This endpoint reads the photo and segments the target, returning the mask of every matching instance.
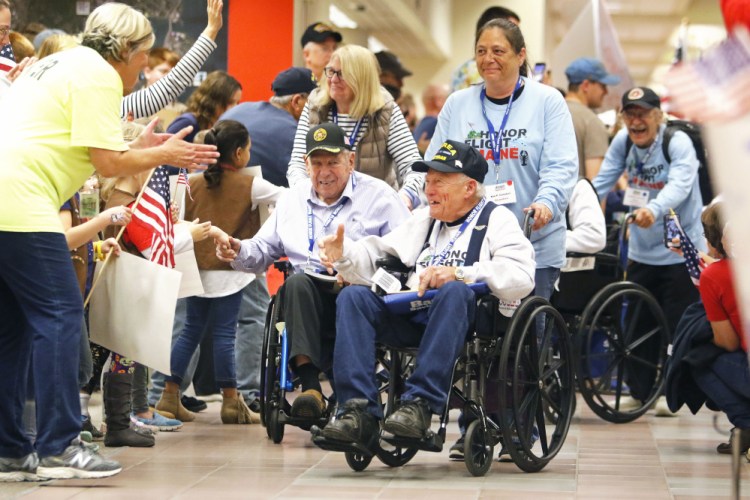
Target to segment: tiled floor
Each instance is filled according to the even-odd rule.
[[[319,450],[310,442],[309,433],[288,426],[282,445],[273,445],[261,426],[229,426],[220,424],[218,403],[209,403],[209,409],[178,432],[160,434],[153,449],[104,449],[104,453],[118,459],[126,469],[118,475],[104,480],[71,480],[42,483],[0,484],[0,498],[59,499],[135,499],[190,498],[215,500],[231,498],[327,498],[490,499],[646,499],[729,498],[731,491],[730,457],[717,455],[713,449],[722,438],[714,428],[713,413],[704,411],[693,417],[684,409],[677,418],[656,418],[652,412],[633,423],[617,425],[601,421],[580,401],[564,449],[541,473],[525,474],[509,463],[494,463],[486,477],[477,478],[470,476],[463,463],[449,461],[447,448],[440,454],[421,452],[405,467],[392,469],[375,460],[365,472],[357,473],[350,470],[342,454]],[[750,465],[743,460],[742,471],[744,492],[750,499]],[[452,423],[448,437],[450,444],[457,436],[457,428]],[[718,426],[727,431],[729,424],[721,416]]]

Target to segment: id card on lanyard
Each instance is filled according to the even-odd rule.
[[[356,122],[351,134],[348,138],[348,142],[351,149],[353,151],[355,150],[354,145],[356,141],[363,123],[364,119],[362,118]],[[337,108],[334,102],[331,110],[332,116],[332,121],[338,126],[338,117]]]
[[[520,76],[515,87],[511,94],[501,123],[500,128],[496,134],[494,125],[488,116],[485,105],[486,91],[486,86],[483,87],[480,93],[480,102],[483,116],[487,124],[489,134],[488,141],[493,154],[493,161],[495,168],[495,178],[499,179],[499,171],[500,153],[502,144],[503,134],[507,124],[514,100],[515,95],[522,83],[522,79]]]

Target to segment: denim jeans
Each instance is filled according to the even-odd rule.
[[[741,429],[750,429],[750,372],[747,355],[743,350],[728,352],[717,357],[710,367],[702,369],[691,369],[693,378],[704,393],[723,411],[734,426]]]
[[[177,300],[175,312],[171,342],[171,348],[174,349],[178,339],[184,329],[185,325],[187,309],[187,298],[182,298]],[[164,389],[168,375],[154,370],[151,375],[151,387],[148,393],[148,399],[149,405],[155,407],[159,400]],[[181,393],[184,393],[189,387],[196,369],[200,355],[200,346],[198,345],[186,368],[180,388]],[[201,337],[204,337],[202,332]]]
[[[180,384],[184,379],[188,365],[200,341],[207,326],[213,331],[214,362],[214,372],[217,385],[221,388],[236,388],[235,355],[235,339],[242,292],[238,291],[227,296],[211,298],[191,297],[187,298],[187,311],[185,327],[172,350],[170,363],[171,375],[167,380]]]
[[[78,376],[83,310],[83,302],[64,235],[60,233],[17,233],[0,231],[0,348],[0,457],[19,458],[32,452],[34,447],[24,431],[23,410],[27,393],[29,366],[32,362],[34,393],[38,414],[43,416],[38,423],[36,449],[40,457],[60,454],[80,432],[81,427]]]
[[[336,391],[339,401],[345,402],[351,399],[366,399],[368,412],[382,419],[382,407],[375,376],[376,356],[375,347],[377,341],[396,347],[419,347],[414,372],[406,382],[402,399],[407,400],[418,398],[425,399],[434,413],[443,412],[452,381],[451,377],[454,364],[464,345],[469,326],[473,324],[476,307],[475,294],[464,283],[450,281],[439,289],[427,311],[420,311],[410,316],[397,316],[388,311],[383,300],[365,286],[348,286],[339,293],[336,305],[336,324],[337,332],[334,354],[334,374],[336,382]]]
[[[260,275],[243,289],[238,322],[236,342],[236,364],[237,386],[248,405],[259,396],[260,386],[260,370],[266,312],[270,301],[265,275]]]
[[[93,375],[93,361],[90,346],[88,329],[85,316],[82,321],[82,325],[80,339],[80,357],[78,379],[79,388],[85,387]]]

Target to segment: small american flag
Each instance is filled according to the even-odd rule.
[[[177,185],[184,184],[187,194],[191,201],[194,201],[192,197],[191,192],[190,186],[187,174],[187,169],[181,167],[177,181]]]
[[[681,248],[685,260],[685,264],[692,281],[695,286],[699,286],[700,277],[702,270],[706,268],[706,263],[700,257],[694,245],[685,232],[676,218],[669,218],[666,223],[668,224],[668,232],[675,232],[679,235]]]
[[[6,44],[0,48],[0,75],[4,75],[16,66],[15,59],[11,44]]]
[[[160,166],[154,172],[145,188],[140,201],[133,212],[133,217],[153,229],[150,260],[157,263],[171,268],[175,267],[173,225],[170,213],[169,181],[166,167]]]

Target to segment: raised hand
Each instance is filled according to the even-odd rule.
[[[129,147],[132,149],[142,149],[160,146],[170,138],[172,134],[160,133],[156,133],[155,129],[159,121],[158,117],[152,120],[144,129],[135,140],[129,143]]]
[[[207,10],[208,22],[203,34],[212,40],[215,40],[218,33],[223,25],[223,15],[222,17],[223,0],[207,0]]]
[[[327,269],[330,274],[333,274],[334,263],[339,260],[343,255],[344,237],[344,232],[345,228],[344,224],[339,224],[336,233],[331,235],[326,236],[320,239],[318,243],[319,251],[319,257],[322,265]]]

